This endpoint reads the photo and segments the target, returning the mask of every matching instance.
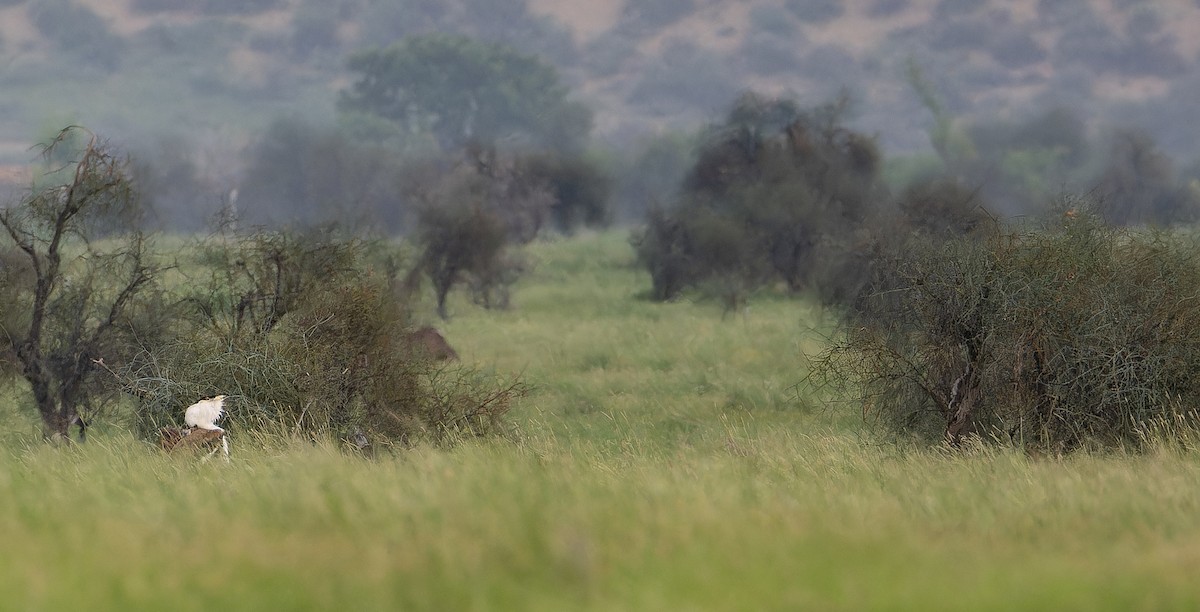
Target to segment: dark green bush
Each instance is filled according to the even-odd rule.
[[[597,225],[607,221],[608,178],[582,158],[508,154],[487,146],[470,146],[459,159],[435,159],[409,164],[402,184],[417,202],[416,236],[421,254],[405,285],[415,294],[422,278],[428,277],[433,286],[440,316],[447,319],[446,299],[455,286],[470,287],[475,302],[487,308],[506,308],[509,303],[509,289],[526,267],[516,248],[535,239],[551,222],[568,232],[580,224]]]
[[[665,210],[655,206],[648,210],[645,229],[635,233],[632,239],[639,262],[650,273],[652,286],[650,296],[654,301],[665,301],[675,298],[688,288],[695,286],[700,277],[691,262],[690,253],[694,250],[686,233],[686,228],[682,220]]]
[[[934,237],[953,238],[971,235],[985,234],[989,230],[994,229],[995,222],[983,207],[977,189],[971,189],[954,179],[935,179],[911,185],[899,198],[898,207],[909,227]]]
[[[504,252],[507,245],[506,229],[503,221],[495,212],[480,202],[447,203],[423,207],[419,215],[418,241],[422,249],[419,267],[429,278],[434,288],[439,317],[448,319],[447,300],[449,293],[457,284],[470,283],[478,287],[477,293],[482,293],[484,304],[491,305],[490,293],[504,285]]]
[[[581,226],[600,227],[612,220],[609,204],[613,180],[595,164],[579,155],[557,154],[533,154],[518,160],[518,171],[528,176],[530,180],[545,185],[554,200],[550,208],[551,220],[556,228],[563,232],[572,232]]]
[[[369,244],[328,230],[306,234],[260,233],[243,237],[224,236],[208,244],[201,264],[212,280],[195,279],[186,303],[192,313],[179,321],[181,328],[174,341],[150,347],[121,374],[127,390],[138,397],[137,423],[140,434],[152,438],[162,426],[179,426],[184,407],[202,397],[224,393],[233,434],[297,435],[307,437],[363,435],[377,445],[403,443],[417,438],[442,440],[448,435],[482,435],[499,432],[503,415],[523,389],[519,383],[502,384],[465,368],[440,365],[407,344],[411,327],[407,303],[395,283],[398,266]]]
[[[965,130],[958,130],[944,113],[935,134],[948,178],[979,192],[991,210],[1006,216],[1038,216],[1044,213],[1047,205],[1063,192],[1090,192],[1096,194],[1097,210],[1107,222],[1117,225],[1167,225],[1189,223],[1200,216],[1200,201],[1176,172],[1172,161],[1148,135],[1138,130],[1118,129],[1099,139],[1088,138],[1086,124],[1070,110],[1057,108],[1016,121],[982,121],[967,125]]]
[[[869,295],[844,323],[842,339],[825,355],[820,372],[844,383],[860,402],[865,418],[895,433],[931,442],[945,440],[957,445],[970,435],[1052,452],[1087,447],[1139,446],[1147,427],[1176,419],[1200,400],[1200,387],[1193,373],[1200,367],[1200,317],[1195,307],[1195,287],[1200,286],[1200,246],[1187,237],[1148,231],[1127,231],[1108,227],[1084,210],[1080,201],[1064,204],[1057,224],[1039,231],[1002,232],[986,240],[912,240],[878,264],[878,274],[887,284]]]
[[[130,171],[137,189],[146,205],[148,221],[156,228],[188,232],[196,232],[208,227],[221,211],[222,205],[228,203],[228,191],[221,193],[218,186],[206,181],[200,166],[196,163],[191,143],[180,137],[161,137],[157,143],[140,147],[133,156]],[[222,187],[227,190],[234,186],[231,181]]]
[[[840,250],[833,246],[852,235],[885,196],[879,177],[879,157],[873,141],[840,125],[841,108],[835,105],[802,112],[792,102],[746,95],[728,115],[725,124],[711,131],[683,185],[681,194],[672,209],[654,209],[647,220],[648,227],[634,237],[640,262],[651,272],[654,299],[671,299],[687,288],[706,288],[706,292],[720,294],[727,307],[740,301],[750,291],[768,282],[781,281],[794,291],[814,287],[813,269],[818,261]]]
[[[1195,194],[1180,184],[1173,163],[1147,135],[1134,131],[1119,131],[1112,136],[1096,190],[1100,197],[1098,210],[1105,220],[1116,225],[1129,225],[1150,224],[1160,226],[1191,222],[1200,217],[1200,203]]]

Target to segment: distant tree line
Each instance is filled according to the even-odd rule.
[[[468,287],[474,300],[485,307],[507,307],[510,287],[524,267],[517,249],[545,231],[572,232],[581,227],[598,227],[611,222],[613,182],[607,169],[587,149],[592,112],[570,98],[552,65],[504,45],[448,35],[411,36],[392,46],[355,53],[346,63],[357,78],[339,97],[340,124],[322,127],[287,118],[276,120],[248,150],[241,179],[209,197],[210,216],[235,217],[242,226],[310,227],[330,222],[378,236],[405,234],[414,238],[422,250],[406,279],[413,291],[428,278],[443,317],[449,316],[446,299],[453,287]],[[194,159],[158,155],[157,163],[139,164],[136,175],[159,210],[175,207],[195,224],[196,193],[204,190]]]
[[[1098,138],[1089,138],[1083,123],[1065,110],[1055,109],[1022,122],[964,124],[944,114],[931,95],[926,101],[937,119],[930,135],[937,158],[930,163],[908,167],[909,159],[889,165],[872,138],[846,126],[846,101],[806,109],[791,100],[748,93],[739,98],[722,121],[702,132],[695,157],[675,191],[664,201],[648,202],[644,228],[633,237],[640,261],[650,275],[652,299],[672,300],[689,290],[720,299],[727,309],[740,305],[752,292],[778,283],[791,292],[813,292],[834,303],[852,303],[870,265],[864,254],[895,248],[910,234],[949,238],[984,236],[1016,218],[1044,218],[1069,188],[1089,195],[1089,210],[1111,225],[1164,227],[1195,222],[1200,216],[1200,190],[1194,177],[1178,172],[1169,158],[1143,133],[1120,129]]]
[[[746,94],[703,137],[695,161],[669,205],[652,207],[632,240],[656,301],[692,295],[716,298],[729,312],[763,289],[818,298],[841,313],[842,326],[811,380],[834,385],[840,397],[855,397],[868,420],[901,437],[960,446],[970,440],[995,441],[1052,453],[1083,448],[1140,448],[1158,436],[1185,436],[1199,426],[1189,408],[1200,396],[1190,373],[1200,366],[1194,347],[1194,288],[1200,275],[1195,240],[1185,231],[1164,228],[1196,221],[1200,194],[1143,135],[1116,131],[1100,153],[1089,155],[1082,125],[1058,110],[1024,124],[962,126],[951,120],[941,121],[933,133],[940,162],[897,188],[883,180],[884,161],[872,139],[845,126],[843,103],[804,109],[789,100]],[[1093,185],[1085,195],[1054,194],[1049,175],[1055,168],[1084,177]],[[1030,214],[1013,219],[997,214],[993,197]]]
[[[738,99],[722,124],[712,127],[704,136],[695,162],[670,205],[650,207],[645,228],[633,237],[639,260],[651,275],[651,298],[668,301],[691,289],[719,299],[727,310],[741,306],[753,292],[779,283],[790,292],[814,291],[830,301],[853,301],[871,266],[862,256],[892,241],[891,235],[920,230],[940,235],[968,235],[982,230],[986,216],[975,193],[956,180],[945,178],[918,182],[894,200],[882,178],[883,159],[872,138],[844,126],[846,101],[804,110],[791,100],[765,97],[751,93]]]

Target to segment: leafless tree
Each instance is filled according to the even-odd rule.
[[[101,387],[97,364],[134,342],[134,317],[150,294],[159,270],[150,260],[146,238],[132,227],[137,211],[137,198],[127,174],[127,161],[115,156],[92,132],[76,126],[66,127],[41,150],[46,163],[45,185],[35,185],[22,199],[0,211],[0,223],[11,241],[9,262],[28,266],[22,275],[5,275],[5,308],[17,311],[6,313],[4,333],[9,356],[30,386],[47,438],[69,439],[69,426],[77,424],[81,441],[86,431],[81,409],[93,407]]]

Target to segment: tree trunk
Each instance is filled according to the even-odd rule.
[[[965,436],[975,432],[974,416],[980,397],[979,379],[970,370],[955,382],[948,408],[950,417],[947,426],[945,436],[948,443],[954,447],[959,447]]]
[[[51,440],[64,440],[64,442],[71,442],[71,425],[79,421],[79,415],[75,407],[63,406],[48,395],[43,399],[38,397],[37,404],[37,411],[42,417],[42,437]],[[79,426],[79,442],[83,442],[83,427]]]
[[[29,384],[43,425],[43,434],[46,439],[51,439],[58,435],[66,436],[70,421],[64,422],[60,414],[57,403],[51,392],[49,376],[42,365],[41,353],[33,346],[27,343],[16,352],[23,363],[23,375]]]
[[[60,440],[69,442],[71,440],[69,430],[70,426],[78,420],[78,416],[73,408],[62,408],[55,406],[52,401],[50,407],[39,405],[39,409],[43,423],[43,434],[46,439],[56,441]],[[81,427],[81,442],[84,431]]]
[[[444,321],[448,320],[448,313],[446,304],[449,292],[453,286],[453,276],[448,274],[443,274],[434,277],[434,283],[436,295],[438,316]]]
[[[448,320],[448,312],[446,307],[447,291],[443,291],[439,289],[437,296],[437,311],[440,318],[444,321]]]
[[[974,342],[968,345],[969,360],[963,373],[953,382],[946,409],[947,421],[945,437],[948,443],[954,447],[960,446],[965,436],[976,432],[974,417],[981,398],[980,362],[980,351]]]

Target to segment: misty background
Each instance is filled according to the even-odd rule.
[[[86,125],[130,154],[158,225],[186,231],[202,230],[231,205],[251,222],[273,224],[340,219],[404,230],[422,183],[412,177],[418,160],[438,159],[477,145],[580,159],[612,180],[605,193],[613,220],[638,220],[648,206],[670,200],[691,163],[699,134],[749,90],[815,107],[845,96],[847,126],[875,138],[885,159],[885,176],[895,189],[925,175],[948,172],[987,192],[993,209],[1012,214],[1027,212],[1032,194],[1069,190],[1120,190],[1149,179],[1156,201],[1196,187],[1200,169],[1195,101],[1200,90],[1200,3],[1193,0],[766,0],[727,2],[704,0],[58,0],[0,1],[0,179],[10,192],[29,185],[32,145],[71,123]],[[502,71],[490,96],[503,91],[556,92],[551,104],[525,97],[485,126],[487,103],[466,100],[466,122],[445,133],[411,113],[390,116],[381,106],[351,101],[366,72],[351,58],[441,33],[532,59],[552,69],[539,84],[508,87],[526,73]],[[1135,177],[1112,185],[1115,167]],[[439,103],[433,99],[407,102],[409,108]],[[432,62],[426,76],[448,71]],[[442,99],[457,96],[449,83]]]

